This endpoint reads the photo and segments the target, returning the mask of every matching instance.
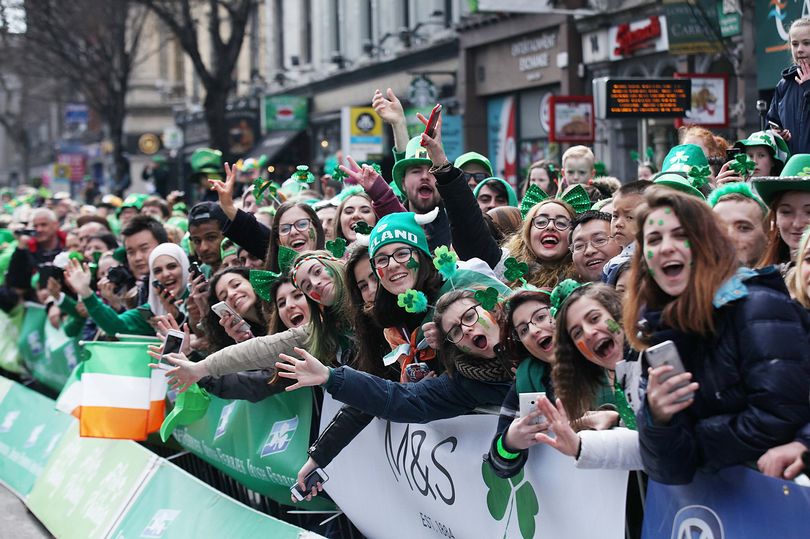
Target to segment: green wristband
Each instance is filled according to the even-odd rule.
[[[517,459],[520,455],[520,453],[513,453],[506,450],[503,445],[503,436],[500,436],[497,441],[496,446],[498,454],[503,458],[507,460],[512,460]]]

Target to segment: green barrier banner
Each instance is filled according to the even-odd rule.
[[[25,313],[24,306],[17,306],[9,315],[0,310],[0,334],[3,338],[0,342],[0,368],[8,372],[16,374],[20,374],[24,369],[18,349],[18,342],[20,331]]]
[[[37,480],[27,500],[27,506],[48,529],[54,535],[61,538],[92,539],[106,536],[153,469],[158,458],[152,453],[134,442],[102,439],[80,438],[78,432],[78,422],[74,422],[57,446],[41,475]]]
[[[0,377],[0,447],[0,480],[22,498],[32,490],[35,481],[41,474],[61,437],[74,421],[72,417],[55,410],[53,401],[21,385]]]
[[[47,319],[47,313],[43,305],[32,303],[26,303],[26,310],[18,343],[20,354],[26,367],[35,379],[50,389],[58,392],[62,389],[72,370],[78,362],[80,350],[76,339],[69,338],[62,329],[55,329]]]
[[[296,539],[307,533],[306,537],[320,537],[294,526],[255,511],[227,497],[170,463],[162,461],[143,489],[110,535],[114,539],[135,538],[158,539],[183,539],[193,537],[271,537],[275,539]]]
[[[180,445],[249,488],[282,504],[291,505],[289,489],[295,481],[298,471],[307,459],[312,415],[312,391],[308,389],[287,392],[267,398],[257,403],[238,400],[224,400],[213,396],[205,417],[190,425],[176,428],[173,435]],[[318,496],[301,508],[312,510],[334,509],[334,504]]]

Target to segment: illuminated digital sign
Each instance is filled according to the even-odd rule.
[[[606,79],[604,89],[604,118],[682,118],[691,108],[691,79]]]

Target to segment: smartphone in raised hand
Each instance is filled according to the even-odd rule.
[[[668,340],[648,348],[645,352],[647,363],[654,368],[669,364],[673,369],[663,376],[660,381],[664,382],[673,376],[686,372],[676,346],[673,341]],[[694,393],[690,393],[675,402],[685,402],[694,397]],[[687,381],[672,390],[673,391],[685,386],[691,382]]]
[[[430,115],[428,121],[427,125],[425,129],[424,134],[432,138],[434,137],[437,123],[440,115],[442,111],[442,104],[437,104],[432,110]]]

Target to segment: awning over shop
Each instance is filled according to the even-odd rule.
[[[264,137],[254,148],[249,154],[249,157],[258,158],[262,155],[266,155],[269,161],[272,162],[290,142],[298,136],[302,132],[297,130],[279,131],[271,132]]]

